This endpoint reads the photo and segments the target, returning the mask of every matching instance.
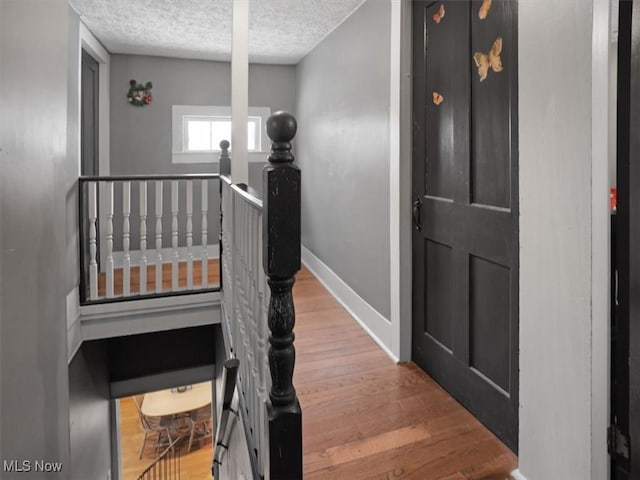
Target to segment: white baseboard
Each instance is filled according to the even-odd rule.
[[[302,246],[302,262],[316,277],[322,284],[385,352],[392,359],[397,363],[399,358],[391,352],[391,344],[392,334],[390,321],[376,310],[361,297],[306,247]]]
[[[519,469],[517,469],[511,472],[511,474],[514,480],[528,480],[520,473]]]
[[[113,254],[114,264],[114,268],[122,268],[123,266],[124,251],[114,251]],[[219,258],[219,244],[215,244],[213,245],[208,245],[207,255],[209,259],[215,258]],[[130,253],[130,261],[132,266],[136,266],[139,265],[141,256],[141,250],[132,250]],[[171,263],[171,259],[173,258],[173,249],[169,247],[162,249],[162,259],[163,263]],[[156,253],[156,249],[149,249],[146,251],[147,261],[147,265],[152,265],[155,263]],[[200,245],[195,245],[192,252],[194,261],[201,260],[202,249]],[[187,247],[178,247],[178,253],[180,261],[186,261],[187,257]]]

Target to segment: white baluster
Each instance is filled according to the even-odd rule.
[[[145,294],[147,289],[147,227],[146,223],[147,213],[147,181],[141,181],[140,184],[139,196],[140,210],[140,246],[141,254],[139,270],[140,294]]]
[[[266,403],[268,387],[266,379],[269,375],[268,369],[266,344],[267,342],[267,336],[266,293],[267,288],[266,279],[262,265],[262,211],[258,216],[257,233],[256,237],[257,251],[257,263],[256,276],[258,295],[257,348],[258,378],[259,417],[259,451],[263,453],[261,459],[264,466],[266,463],[266,431],[265,427],[266,421]]]
[[[208,183],[207,179],[202,179],[201,206],[202,204],[202,232],[201,259],[202,281],[202,288],[208,287],[208,246],[207,248],[208,240],[208,222],[207,218],[208,210]]]
[[[123,260],[123,296],[130,296],[130,277],[131,269],[130,246],[130,225],[131,203],[131,185],[129,181],[124,181],[123,184]]]
[[[89,297],[92,301],[98,298],[98,267],[96,259],[97,249],[97,230],[96,226],[97,216],[97,182],[88,182],[88,208],[89,230],[89,252],[90,256],[89,267],[89,282],[90,288]]]
[[[178,181],[174,180],[171,184],[171,201],[172,223],[172,246],[173,250],[172,255],[172,291],[178,290],[179,272],[178,234],[178,212],[179,208],[178,185],[179,187]]]
[[[106,211],[107,227],[106,238],[107,248],[106,271],[106,294],[107,298],[112,298],[114,295],[114,271],[113,248],[113,228],[114,206],[114,197],[113,182],[106,182]]]
[[[163,187],[162,179],[156,182],[155,189],[155,202],[156,224],[155,238],[156,248],[155,275],[155,289],[156,293],[160,293],[162,290],[162,233]]]
[[[187,218],[186,223],[187,259],[187,289],[189,290],[193,289],[193,226],[192,222],[193,210],[193,184],[192,180],[187,180],[186,187],[186,214]]]

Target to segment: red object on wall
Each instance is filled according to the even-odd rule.
[[[615,212],[617,208],[617,188],[611,186],[610,191],[610,207],[611,211]]]

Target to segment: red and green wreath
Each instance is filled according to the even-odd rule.
[[[129,103],[136,106],[142,106],[150,104],[152,101],[151,88],[152,90],[152,83],[148,81],[145,85],[138,83],[133,78],[130,82],[130,88],[127,95]]]

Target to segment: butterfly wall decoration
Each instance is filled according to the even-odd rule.
[[[502,50],[503,42],[501,37],[498,37],[494,42],[490,51],[488,54],[481,52],[474,52],[473,59],[478,69],[478,73],[481,82],[486,79],[490,68],[497,73],[503,71],[503,67],[500,55]]]
[[[443,19],[445,15],[445,9],[444,4],[440,4],[438,11],[433,15],[433,19],[437,25]]]
[[[487,16],[491,7],[492,1],[493,0],[483,0],[481,7],[480,7],[478,15],[481,20],[484,20]]]

